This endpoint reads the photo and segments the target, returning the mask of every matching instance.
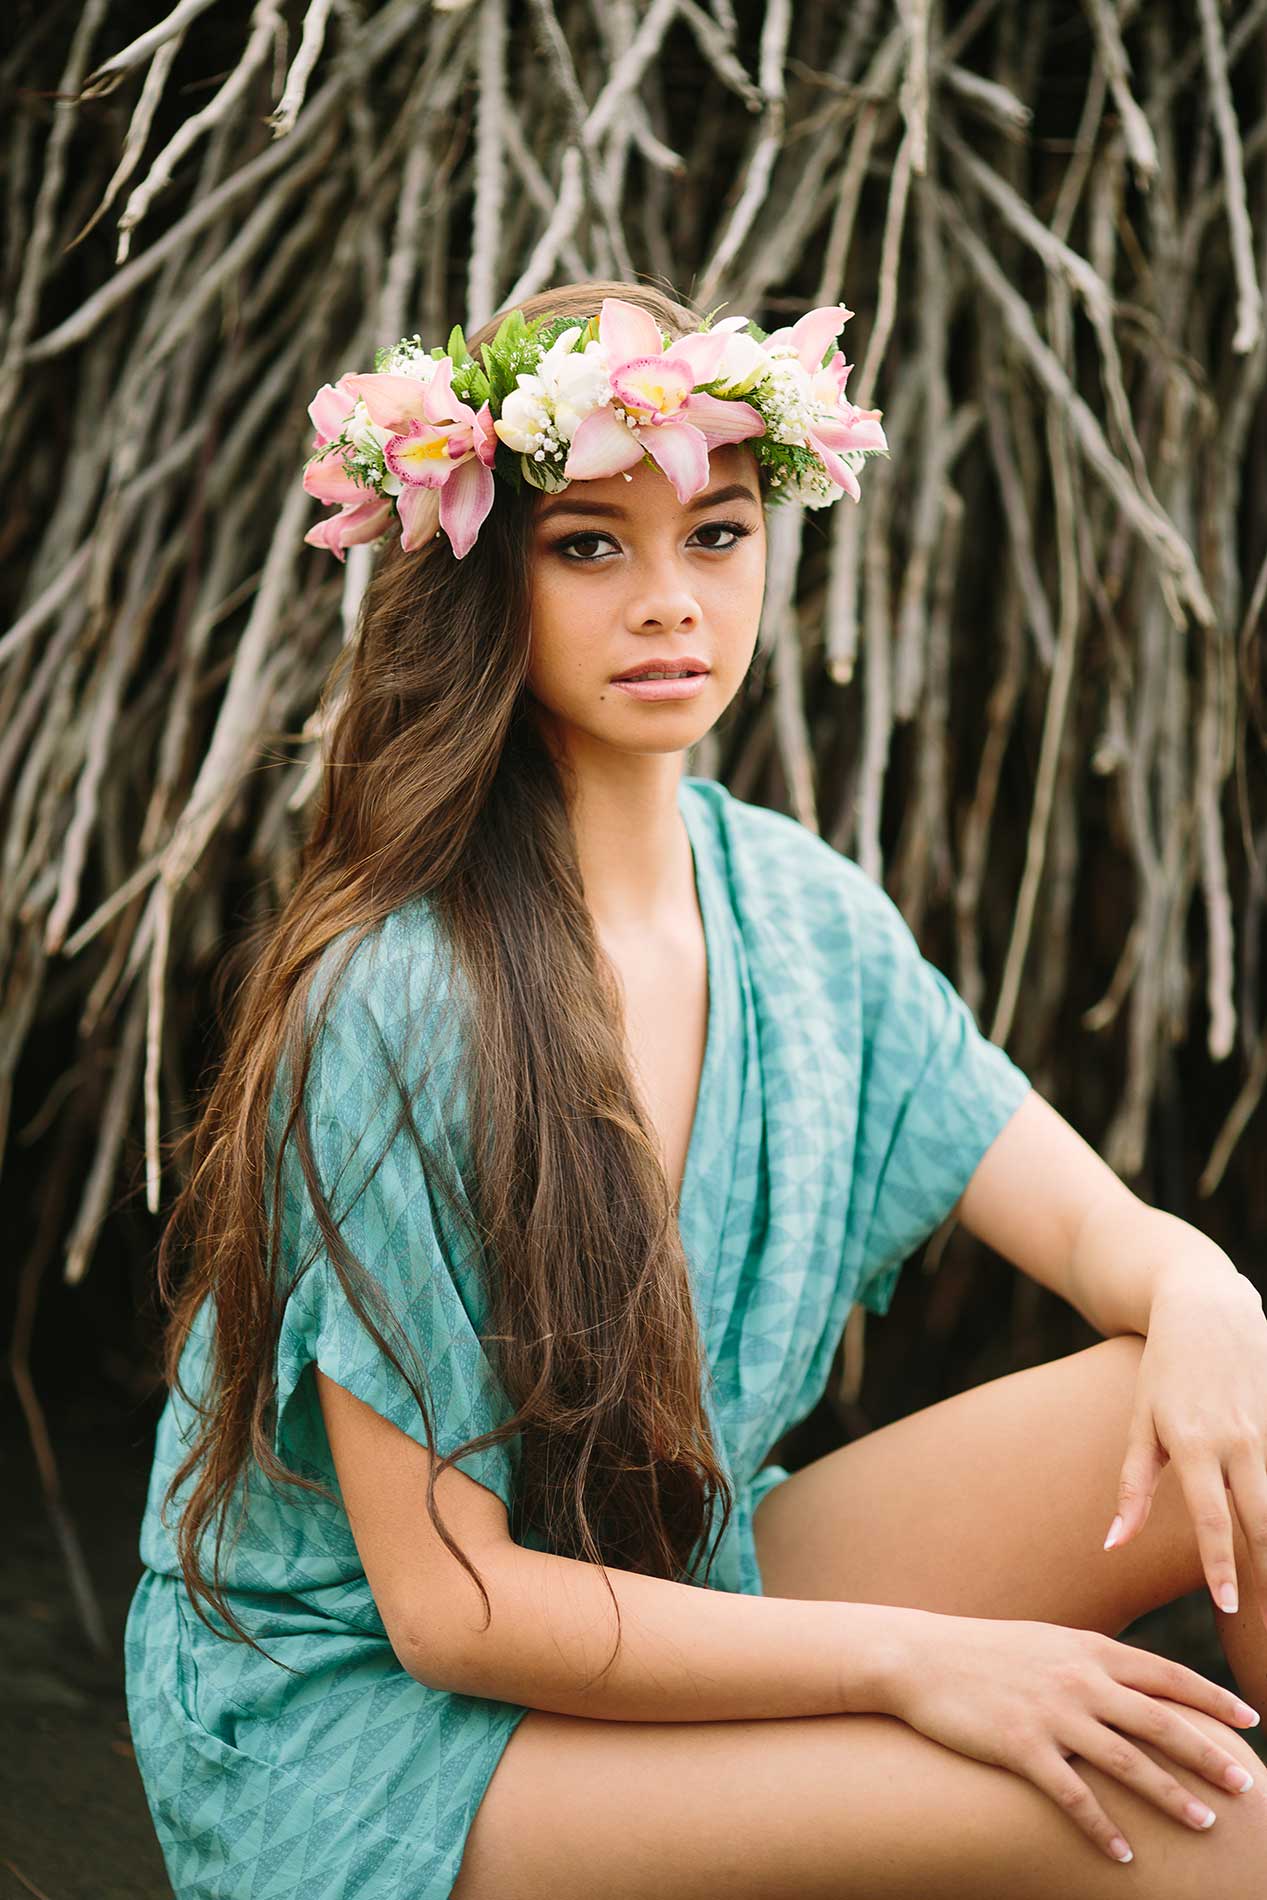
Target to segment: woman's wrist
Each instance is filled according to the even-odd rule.
[[[907,1607],[867,1603],[839,1602],[840,1634],[837,1646],[839,1669],[838,1703],[841,1712],[866,1712],[900,1714],[906,1687],[914,1672],[923,1667],[932,1635],[930,1625],[940,1619],[933,1613]]]

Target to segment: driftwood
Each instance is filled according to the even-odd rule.
[[[0,657],[0,1155],[39,1157],[36,1221],[12,1362],[44,1471],[55,1476],[26,1357],[43,1258],[82,1281],[139,1147],[149,1215],[163,1211],[165,1137],[186,1118],[197,1059],[188,1005],[236,920],[234,870],[249,867],[249,905],[272,906],[287,892],[319,763],[318,690],[366,583],[367,550],[340,566],[301,543],[319,509],[299,489],[312,393],[407,330],[440,339],[561,278],[640,274],[773,327],[809,305],[846,300],[852,398],[884,408],[892,459],[869,462],[862,506],[772,515],[768,597],[752,681],[689,766],[793,813],[886,882],[988,1029],[1149,1198],[1168,1199],[1150,1139],[1187,1041],[1226,1095],[1194,1170],[1206,1198],[1237,1168],[1251,1195],[1267,1071],[1261,955],[1267,875],[1262,630],[1267,588],[1264,280],[1267,276],[1267,3],[995,0],[732,7],[728,0],[385,0],[182,1],[125,46],[104,0],[30,17],[6,53],[6,218],[0,315],[0,463],[7,503]],[[841,1404],[858,1400],[863,1313],[845,1340]],[[31,1070],[16,1094],[20,1058],[35,1046],[62,1050],[63,1072]]]

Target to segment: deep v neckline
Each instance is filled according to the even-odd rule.
[[[716,927],[710,916],[711,896],[705,849],[695,830],[695,822],[691,814],[694,795],[684,779],[678,782],[678,804],[686,829],[691,853],[695,888],[704,939],[708,996],[707,1001],[705,1043],[681,1184],[676,1203],[679,1214],[693,1205],[702,1141],[702,1128],[708,1108],[717,1056],[719,1000],[719,982],[715,936]]]

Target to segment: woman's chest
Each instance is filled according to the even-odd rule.
[[[605,946],[620,979],[624,998],[624,1023],[634,1082],[658,1138],[665,1169],[675,1201],[680,1195],[694,1123],[706,1048],[709,1010],[707,955],[702,928],[666,942],[643,942],[634,948]]]

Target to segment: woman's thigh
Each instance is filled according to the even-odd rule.
[[[1180,1713],[1245,1764],[1259,1784],[1246,1796],[1219,1795],[1189,1769],[1177,1776],[1220,1815],[1215,1828],[1198,1836],[1080,1756],[1071,1759],[1136,1851],[1133,1864],[1114,1865],[1049,1799],[1016,1773],[954,1753],[886,1714],[858,1714],[703,1724],[611,1723],[530,1710],[510,1740],[473,1823],[453,1900],[722,1900],[907,1900],[1091,1900],[1136,1892],[1153,1900],[1190,1900],[1216,1890],[1223,1900],[1260,1899],[1267,1853],[1267,1791],[1256,1754],[1234,1729],[1185,1705]],[[1113,1510],[1140,1342],[1126,1337],[978,1388],[882,1429],[794,1474],[761,1500],[753,1525],[766,1594],[906,1604],[950,1613],[1063,1621],[1116,1634],[1144,1610],[1198,1585],[1194,1543],[1170,1471],[1164,1472],[1144,1536],[1115,1554],[1101,1548]],[[1137,1742],[1171,1774],[1177,1764]]]
[[[1117,1635],[1138,1617],[1201,1586],[1202,1574],[1195,1532],[1174,1465],[1163,1469],[1144,1530],[1120,1549],[1105,1552],[1102,1545],[1118,1506],[1118,1484],[1126,1449],[1142,1338],[1122,1334],[1056,1360],[999,1377],[879,1428],[801,1469],[762,1496],[752,1528],[764,1590],[769,1595],[887,1603],[950,1614],[1052,1621]],[[1238,1568],[1246,1579],[1248,1555],[1237,1525]]]
[[[1045,1794],[1007,1769],[959,1756],[888,1715],[862,1713],[706,1723],[613,1723],[533,1710],[513,1733],[474,1820],[452,1900],[818,1900],[1126,1900],[1131,1893],[1152,1900],[1260,1900],[1267,1855],[1267,1790],[1221,1796],[1188,1770],[1182,1777],[1219,1815],[1213,1830],[1197,1834],[1075,1754],[1070,1759],[1135,1850],[1132,1864],[1112,1863]],[[1214,1719],[1182,1707],[1183,1716],[1216,1738],[1253,1772],[1256,1758],[1239,1736]],[[1173,1771],[1174,1765],[1141,1742],[1142,1751]]]

